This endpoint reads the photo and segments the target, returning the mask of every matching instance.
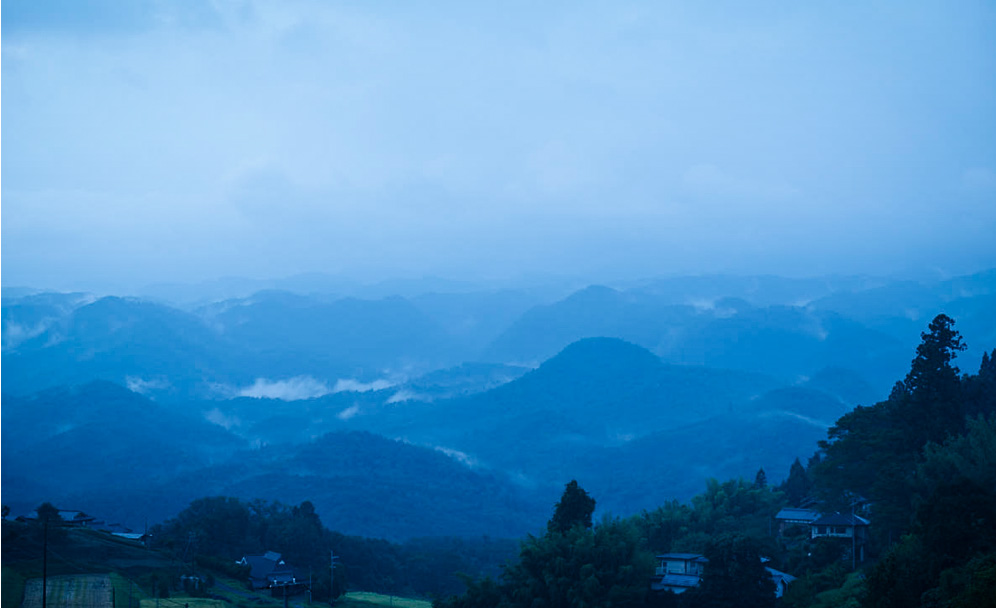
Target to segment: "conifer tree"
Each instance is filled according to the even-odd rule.
[[[565,533],[576,526],[587,528],[592,528],[592,517],[595,506],[595,501],[585,490],[581,488],[576,480],[572,480],[567,484],[560,500],[556,505],[553,516],[548,523],[548,531]]]

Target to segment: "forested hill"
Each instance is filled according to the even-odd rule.
[[[762,470],[753,481],[709,482],[707,491],[686,504],[671,502],[632,518],[592,520],[595,500],[574,482],[567,485],[543,536],[529,538],[522,546],[518,562],[497,578],[474,581],[465,594],[436,604],[442,608],[556,605],[702,607],[723,606],[776,607],[775,587],[765,565],[795,575],[780,603],[793,608],[844,606],[881,608],[989,606],[996,597],[996,350],[983,356],[978,373],[961,375],[953,360],[965,348],[951,318],[939,314],[928,326],[908,373],[887,400],[846,413],[834,424],[807,467],[797,460],[783,485],[770,487]],[[777,512],[785,506],[814,508],[844,520],[855,512],[867,517],[871,534],[860,543],[849,538],[812,538],[806,526],[779,535],[770,527]],[[708,561],[701,583],[680,595],[650,591],[645,575],[654,568],[654,553],[704,554]]]

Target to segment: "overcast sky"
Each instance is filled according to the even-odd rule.
[[[200,280],[230,275],[264,278],[318,271],[370,280],[393,277],[505,278],[534,272],[609,278],[692,273],[963,273],[996,266],[996,10],[994,2],[602,2],[462,2],[72,1],[4,0],[2,4],[2,283],[53,288]]]

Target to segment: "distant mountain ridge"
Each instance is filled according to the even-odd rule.
[[[996,342],[996,272],[931,284],[850,281],[798,282],[763,279],[725,283],[719,278],[688,280],[688,291],[674,290],[682,281],[641,283],[624,289],[591,286],[555,303],[529,304],[531,296],[517,292],[438,294],[370,300],[268,291],[187,311],[131,298],[92,298],[83,294],[33,294],[3,299],[3,330],[5,499],[29,508],[41,500],[66,499],[77,508],[94,501],[118,519],[172,514],[198,496],[222,493],[298,502],[309,498],[350,532],[399,538],[430,533],[520,535],[541,524],[566,479],[576,478],[600,498],[600,507],[621,514],[697,493],[706,477],[752,476],[761,467],[776,481],[795,457],[809,457],[830,422],[856,404],[869,405],[882,398],[885,373],[894,381],[907,368],[924,318],[938,305],[952,311],[967,343],[978,352]],[[973,370],[979,359],[969,350],[957,360],[964,370]],[[432,512],[444,505],[454,516]]]

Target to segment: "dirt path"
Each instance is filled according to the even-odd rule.
[[[109,576],[103,575],[70,575],[49,577],[47,583],[47,608],[113,608],[113,587]],[[26,580],[22,608],[42,608],[42,578]]]

